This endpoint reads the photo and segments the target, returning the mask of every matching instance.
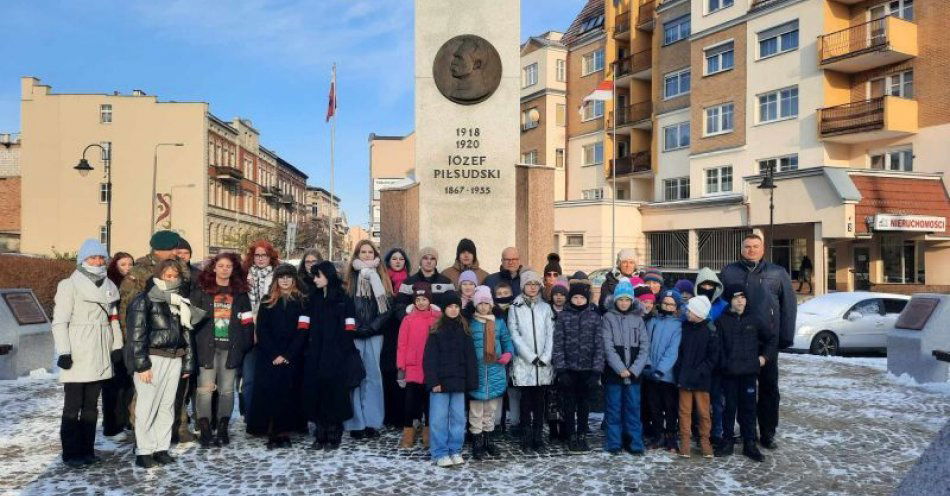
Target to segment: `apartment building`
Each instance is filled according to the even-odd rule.
[[[21,218],[21,170],[20,166],[21,158],[21,141],[19,133],[0,133],[0,252],[14,252],[19,250]]]
[[[210,114],[207,102],[165,102],[136,89],[130,94],[58,94],[35,78],[27,77],[21,79],[22,159],[22,252],[44,254],[73,251],[88,237],[110,238],[113,251],[128,251],[138,256],[147,252],[151,231],[168,228],[179,232],[190,241],[197,257],[229,249],[240,249],[239,240],[260,229],[303,220],[307,213],[304,206],[307,175],[260,144],[260,134],[246,118],[227,122]],[[83,177],[74,168],[80,158],[86,158],[94,169]],[[107,207],[111,204],[112,234],[106,230]],[[106,172],[111,168],[112,187],[110,191]],[[152,202],[153,179],[156,195]]]
[[[379,246],[381,229],[380,204],[380,190],[387,188],[405,186],[414,182],[415,154],[415,141],[413,132],[405,136],[385,136],[372,133],[368,137],[369,149],[370,203],[369,208],[370,228],[369,239]]]
[[[531,36],[521,47],[521,62],[522,66],[520,163],[530,165],[545,165],[554,167],[555,189],[553,201],[565,200],[565,179],[567,108],[567,49],[561,41],[565,34],[555,31],[549,31],[538,36]]]

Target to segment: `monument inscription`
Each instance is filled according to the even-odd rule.
[[[25,325],[42,324],[48,322],[46,315],[31,292],[24,291],[20,292],[7,292],[2,295],[10,311],[19,325]]]
[[[433,76],[437,87],[443,96],[456,103],[464,105],[473,105],[488,99],[496,90],[501,80],[502,66],[500,57],[493,45],[486,40],[476,35],[465,34],[454,37],[443,44],[437,53],[433,65]]]

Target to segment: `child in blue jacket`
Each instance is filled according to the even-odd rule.
[[[678,430],[678,398],[679,394],[675,379],[674,368],[677,361],[683,323],[677,314],[681,296],[676,289],[661,291],[657,307],[657,316],[650,320],[646,327],[650,338],[650,351],[648,364],[643,375],[651,382],[648,389],[651,417],[656,424],[656,430],[662,433],[662,443],[654,439],[651,448],[660,446],[675,454],[678,450],[677,434]]]

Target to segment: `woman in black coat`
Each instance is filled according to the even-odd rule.
[[[359,353],[354,344],[355,316],[353,301],[345,292],[336,270],[331,262],[325,260],[312,269],[317,289],[310,297],[309,310],[311,324],[305,353],[304,408],[310,419],[316,424],[315,439],[312,448],[317,450],[338,448],[341,441],[344,422],[354,416],[350,396],[352,389],[359,385],[365,375]]]
[[[247,418],[247,432],[257,435],[269,434],[268,449],[290,447],[289,433],[296,427],[297,398],[294,387],[297,370],[302,364],[302,354],[310,322],[305,297],[301,290],[302,283],[298,280],[296,270],[292,265],[282,264],[276,269],[269,293],[259,309],[256,327],[259,361],[255,370],[255,387]]]

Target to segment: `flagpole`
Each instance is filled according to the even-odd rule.
[[[334,209],[335,195],[334,166],[335,124],[335,108],[331,119],[330,160],[330,203],[331,205],[329,223],[329,242],[328,259],[334,261],[333,252],[333,242],[335,223],[335,207]],[[336,82],[336,66],[334,62],[333,67],[333,88],[334,96],[333,106],[336,107],[336,90],[335,86]],[[337,204],[336,209],[340,208]]]
[[[617,112],[616,77],[619,62],[615,60],[613,69],[614,75],[612,83],[612,98],[614,106],[614,113],[612,121],[612,134],[611,141],[613,161],[611,168],[612,184],[611,188],[612,202],[611,206],[612,224],[611,251],[610,257],[612,258],[616,253],[616,196],[616,170],[618,162],[617,151],[617,146],[616,127],[618,116]]]

